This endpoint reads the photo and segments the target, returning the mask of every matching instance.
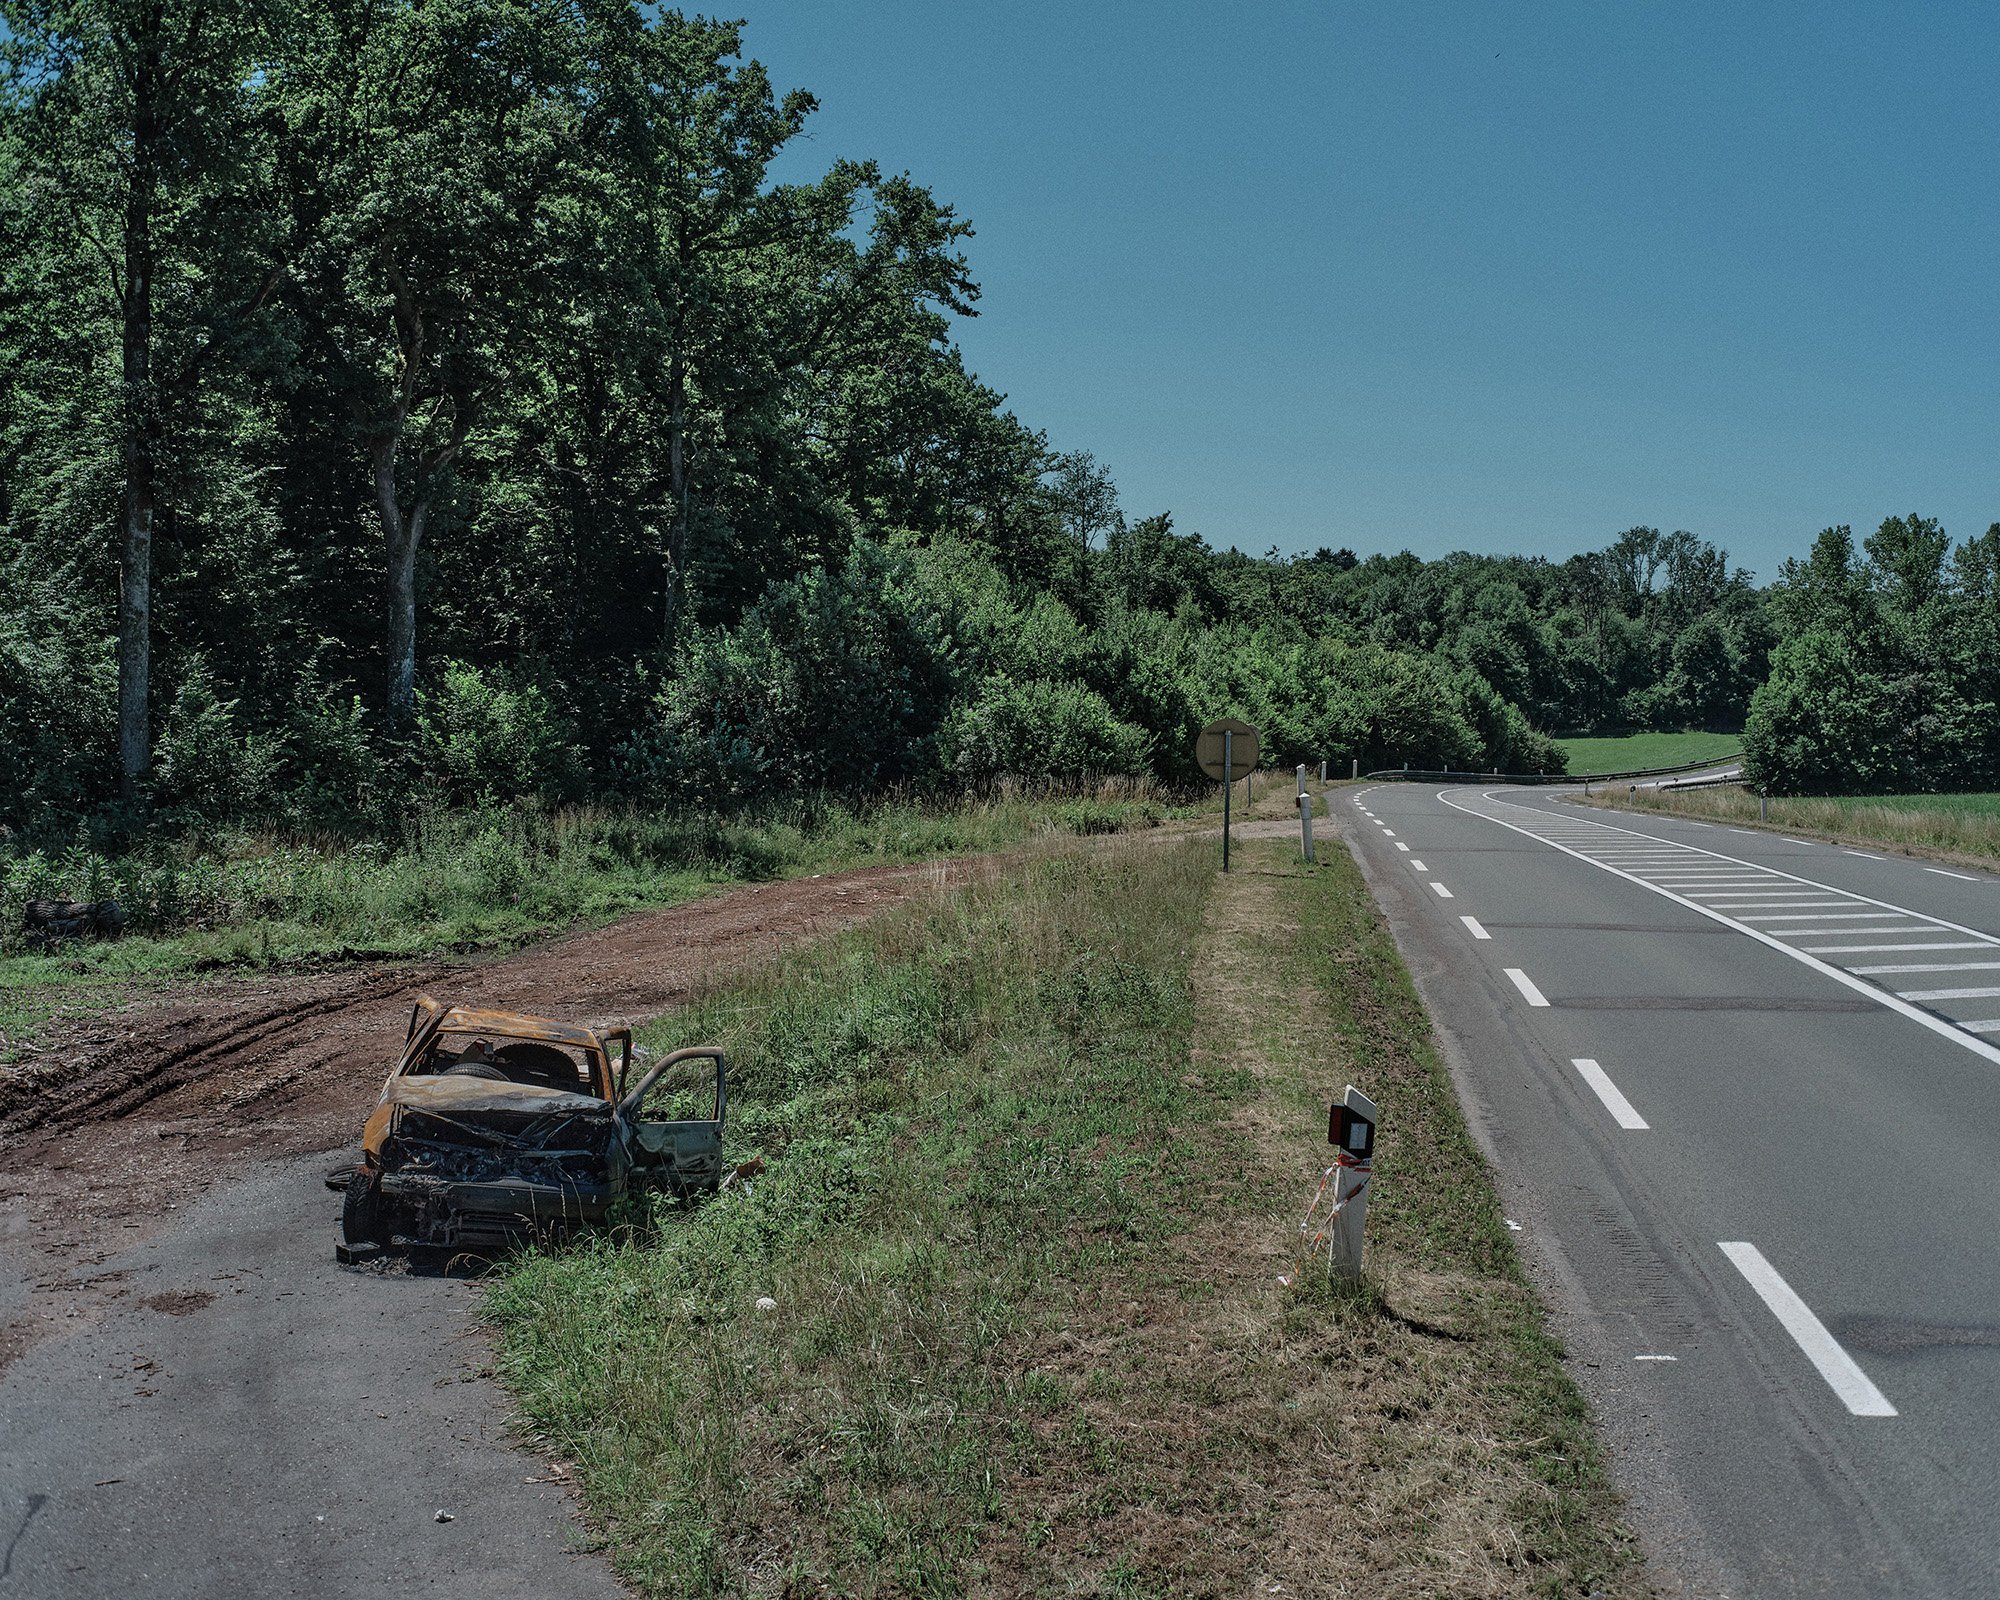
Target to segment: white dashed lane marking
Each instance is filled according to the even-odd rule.
[[[1506,976],[1511,980],[1530,1006],[1540,1008],[1549,1006],[1549,1002],[1538,988],[1521,968],[1505,968]]]
[[[1573,1065],[1599,1098],[1621,1128],[1628,1130],[1646,1130],[1649,1126],[1596,1060],[1588,1058],[1573,1058]]]

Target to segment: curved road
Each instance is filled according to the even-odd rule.
[[[2000,878],[1761,832],[1580,806],[1558,792],[1382,786],[1338,793],[1333,806],[1391,922],[1439,1029],[1512,1215],[1562,1312],[1574,1366],[1599,1411],[1658,1570],[1687,1593],[1767,1596],[1992,1595],[2000,1580],[2000,1022]]]

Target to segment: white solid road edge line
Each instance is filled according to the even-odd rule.
[[[1937,949],[2000,949],[2000,942],[1984,935],[1976,942],[1823,947],[1816,954],[1782,942],[1768,934],[1673,891],[1650,884],[1646,880],[1523,827],[1459,804],[1441,790],[1436,797],[1447,807],[1486,820],[1605,871],[1733,929],[1797,961],[1989,1061],[2000,1064],[2000,1047],[1973,1037],[1942,1016],[1927,1012],[1887,991],[1850,974],[1847,970],[1818,959],[1818,955]],[[1480,798],[1545,818],[1549,813],[1498,798],[1488,790]],[[1606,832],[1621,832],[1636,837],[1654,837],[1602,824]],[[1828,892],[1845,893],[1823,885],[1815,885]],[[1875,902],[1897,912],[1905,909]]]
[[[1596,1060],[1588,1058],[1572,1058],[1572,1064],[1595,1092],[1621,1128],[1629,1130],[1647,1130],[1649,1125],[1619,1090]]]
[[[1474,916],[1464,915],[1461,920],[1475,940],[1490,940],[1491,936]]]
[[[1549,1002],[1534,983],[1530,980],[1522,969],[1514,968],[1506,968],[1505,973],[1521,993],[1531,1007],[1547,1007]]]
[[[1746,1242],[1719,1242],[1719,1246],[1793,1338],[1851,1413],[1858,1416],[1894,1416],[1899,1413],[1847,1353],[1806,1304],[1768,1262],[1754,1244]]]

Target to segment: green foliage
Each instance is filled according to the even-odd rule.
[[[237,700],[222,698],[204,663],[198,660],[190,665],[178,686],[157,746],[155,795],[161,803],[190,821],[209,823],[240,819],[261,810],[280,761],[276,739],[241,726]]]
[[[1746,771],[1752,782],[1778,794],[1865,794],[1887,790],[1945,790],[1988,787],[2000,773],[2000,729],[1993,714],[2000,697],[2000,596],[1994,591],[1994,552],[2000,549],[2000,524],[1955,550],[1936,520],[1913,516],[1887,518],[1858,557],[1847,527],[1824,530],[1806,560],[1786,562],[1771,605],[1785,638],[1771,656],[1769,679],[1755,692],[1745,732]]]
[[[116,678],[108,642],[73,605],[62,604],[57,585],[0,569],[0,753],[0,820],[75,815],[87,810],[115,781],[111,760]]]
[[[935,761],[935,737],[952,695],[955,659],[946,614],[932,595],[913,586],[914,558],[863,540],[855,543],[842,563],[772,586],[737,627],[696,632],[659,704],[657,726],[633,747],[634,763],[651,783],[684,788],[714,799],[742,798],[765,788],[820,789],[855,795],[925,776]]]
[[[1118,719],[1109,704],[1092,689],[1072,683],[1039,681],[1017,682],[1003,675],[985,678],[971,698],[955,710],[939,734],[943,755],[953,772],[976,779],[1008,774],[1045,778],[1141,772],[1147,768],[1149,740],[1144,730]]]
[[[384,772],[360,697],[325,689],[309,676],[301,680],[292,717],[286,726],[284,776],[280,787],[290,806],[292,824],[313,833],[360,834],[378,823],[390,801]]]
[[[449,802],[483,806],[524,797],[536,797],[550,803],[578,797],[581,787],[581,754],[567,739],[546,695],[534,684],[517,685],[503,670],[487,671],[462,661],[446,662],[434,688],[420,695],[417,717],[418,755],[423,777]],[[325,730],[337,740],[329,753],[342,760],[358,719],[348,718],[341,727]]]

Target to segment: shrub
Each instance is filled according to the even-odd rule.
[[[0,822],[24,828],[74,816],[116,787],[115,736],[116,671],[110,642],[62,602],[54,585],[33,584],[0,570],[0,753]]]
[[[305,827],[343,833],[360,831],[379,818],[383,799],[381,765],[369,735],[360,696],[331,694],[309,679],[302,682],[287,732],[284,786],[292,818]]]
[[[956,656],[947,619],[924,590],[912,556],[859,539],[839,568],[813,570],[795,580],[773,584],[735,629],[696,629],[687,642],[676,677],[659,699],[659,723],[627,752],[639,778],[716,802],[768,786],[859,794],[928,776],[936,769],[936,730],[949,708],[956,682]]]
[[[281,747],[277,738],[239,728],[236,699],[224,699],[204,663],[197,656],[184,673],[162,727],[155,751],[154,794],[160,804],[184,820],[199,823],[221,822],[259,814],[268,808],[280,764]]]
[[[1143,729],[1119,720],[1101,694],[1077,685],[1038,681],[1018,682],[997,674],[984,681],[975,699],[953,713],[939,739],[953,771],[970,778],[989,778],[1004,772],[1040,778],[1142,773],[1148,768],[1151,742]]]
[[[417,720],[419,752],[428,774],[452,801],[484,805],[534,796],[551,802],[575,796],[582,787],[582,759],[542,691],[532,684],[518,685],[502,670],[487,671],[459,660],[445,663],[433,687],[420,694]]]

